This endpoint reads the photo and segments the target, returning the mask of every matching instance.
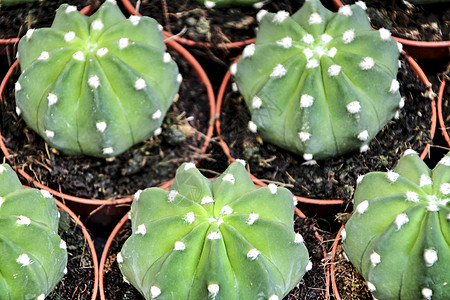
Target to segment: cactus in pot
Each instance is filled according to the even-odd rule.
[[[236,81],[237,87],[243,96],[251,114],[251,120],[248,127],[250,131],[258,133],[264,141],[270,142],[295,153],[302,155],[305,160],[328,158],[356,150],[367,151],[369,143],[383,126],[394,117],[397,111],[403,104],[399,91],[399,83],[396,79],[399,62],[399,47],[386,29],[372,30],[365,11],[365,5],[360,1],[354,5],[344,5],[336,14],[323,7],[319,0],[307,0],[300,10],[291,16],[285,11],[271,13],[261,10],[258,14],[260,24],[255,44],[248,45],[237,63],[230,66],[230,70]]]
[[[136,193],[131,211],[132,233],[117,256],[117,261],[125,279],[132,284],[148,299],[280,299],[296,285],[311,265],[308,261],[308,254],[301,235],[293,231],[293,216],[294,212],[293,195],[286,189],[272,185],[262,188],[256,188],[241,162],[233,162],[221,176],[212,180],[205,178],[192,163],[184,163],[178,170],[169,192],[155,187]]]
[[[43,300],[54,288],[64,275],[67,262],[66,244],[58,235],[59,214],[54,199],[47,191],[23,188],[17,176],[8,164],[1,164],[0,169],[0,299],[34,299]]]
[[[66,154],[75,155],[81,154],[97,157],[108,157],[118,155],[133,145],[159,132],[162,121],[178,90],[182,78],[175,63],[165,48],[160,25],[154,20],[148,17],[131,16],[128,20],[113,1],[107,1],[90,17],[80,14],[74,6],[64,4],[59,7],[51,28],[30,29],[20,41],[18,52],[22,73],[16,84],[16,104],[28,126],[37,132],[52,146]]]
[[[352,263],[364,277],[373,296],[379,299],[450,299],[450,152],[431,171],[413,150],[407,150],[394,170],[387,172],[373,172],[363,176],[356,189],[354,199],[355,210],[346,225],[343,234],[345,252]]]

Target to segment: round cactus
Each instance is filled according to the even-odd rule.
[[[227,6],[248,6],[252,5],[254,7],[258,9],[263,7],[262,6],[264,5],[264,1],[260,0],[198,0],[196,1],[202,3],[205,7],[210,8],[220,7]]]
[[[124,17],[117,5],[111,1],[107,1],[90,17],[84,16],[77,11],[75,6],[60,5],[51,28],[31,29],[19,42],[19,60],[23,71],[16,85],[16,103],[26,123],[37,132],[52,146],[67,154],[81,154],[99,157],[106,157],[118,155],[133,145],[146,139],[153,133],[158,133],[162,121],[178,90],[181,79],[177,66],[165,49],[160,25],[154,20],[148,17],[131,16],[128,20]]]
[[[233,64],[229,69],[235,78],[239,90],[243,96],[252,116],[248,126],[249,130],[258,133],[264,140],[303,156],[305,160],[322,159],[356,150],[367,151],[369,143],[378,132],[395,114],[401,104],[401,97],[399,91],[399,83],[396,79],[398,69],[399,47],[386,29],[372,30],[364,9],[364,3],[341,7],[337,13],[333,13],[323,7],[319,0],[307,0],[300,10],[291,16],[285,11],[270,13],[263,10],[258,13],[260,25],[255,44],[247,45],[237,64]]]
[[[47,191],[41,191],[34,189],[27,189],[23,188],[17,176],[9,165],[1,164],[0,170],[0,299],[34,299],[43,300],[54,288],[64,275],[67,261],[66,243],[58,236],[58,226],[59,216],[55,201]]]
[[[244,166],[239,162],[233,162],[222,175],[213,180],[206,179],[192,163],[185,163],[178,169],[174,182],[169,191],[156,188],[150,188],[135,195],[131,213],[132,233],[117,256],[117,261],[125,279],[132,283],[147,299],[280,299],[295,287],[311,264],[308,263],[308,254],[301,235],[293,231],[293,217],[294,211],[293,196],[287,189],[278,187],[272,184],[267,187],[257,189],[251,180]]]
[[[373,172],[364,176],[357,186],[354,199],[355,211],[347,223],[343,235],[345,252],[353,264],[367,281],[368,288],[377,299],[450,299],[450,153],[445,156],[432,171],[426,165],[413,150],[407,150],[394,170],[386,173],[380,172]]]

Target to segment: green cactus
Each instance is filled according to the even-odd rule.
[[[33,189],[27,189],[23,188],[17,176],[8,164],[1,164],[0,170],[0,300],[33,299],[43,300],[51,292],[64,275],[67,261],[66,243],[58,236],[58,226],[59,216],[55,201],[48,191]]]
[[[302,236],[293,230],[293,220],[294,208],[292,195],[286,188],[279,188],[273,184],[257,190],[241,161],[232,163],[222,175],[213,180],[206,179],[192,163],[185,163],[178,169],[174,182],[169,191],[156,188],[150,188],[136,194],[132,206],[131,218],[133,234],[125,243],[117,258],[122,274],[148,299],[280,299],[296,285],[311,265],[308,261],[308,252],[304,245]]]
[[[303,156],[305,160],[323,159],[356,150],[367,151],[369,143],[382,127],[391,119],[402,104],[399,88],[399,83],[396,79],[398,68],[399,47],[386,29],[372,30],[365,11],[365,5],[360,1],[355,5],[341,7],[337,13],[333,13],[323,7],[319,0],[307,0],[300,10],[290,17],[286,11],[280,11],[274,14],[263,10],[258,13],[260,25],[255,44],[247,45],[237,64],[233,64],[230,69],[252,115],[248,130],[258,133],[264,140]]]
[[[371,172],[359,180],[354,199],[355,211],[347,223],[343,235],[345,252],[350,260],[367,281],[367,286],[377,299],[450,299],[450,155],[450,151],[431,172],[427,166],[413,150],[407,150],[394,170],[386,173],[380,172]]]
[[[52,27],[28,31],[19,44],[19,54],[20,64],[23,71],[16,85],[16,102],[27,124],[38,133],[52,146],[67,154],[81,154],[99,157],[108,157],[118,155],[133,145],[146,139],[152,134],[158,134],[162,121],[178,90],[182,78],[175,63],[165,49],[160,25],[154,20],[148,17],[132,16],[127,20],[116,4],[111,0],[102,4],[96,13],[88,17],[77,12],[76,7],[63,4],[58,8]]]
[[[263,7],[264,3],[264,0],[197,0],[197,2],[202,3],[205,7],[210,8],[222,7],[227,6],[248,6],[252,5],[253,7],[258,9]]]

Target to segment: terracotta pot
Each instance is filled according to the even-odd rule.
[[[113,222],[117,222],[117,216],[121,216],[127,209],[132,200],[132,195],[116,199],[103,200],[87,198],[82,198],[64,193],[48,187],[40,183],[32,173],[16,166],[15,169],[28,183],[38,188],[46,190],[66,202],[69,207],[78,213],[91,215],[91,221],[97,215],[100,223],[108,223],[108,220],[104,221],[103,216],[111,216],[116,217]],[[179,53],[189,64],[198,76],[199,81],[203,84],[206,89],[208,100],[209,110],[209,123],[207,132],[203,133],[204,137],[203,143],[200,150],[201,153],[205,153],[213,134],[213,121],[215,117],[215,101],[213,89],[208,77],[203,69],[196,59],[182,46],[173,40],[169,39],[165,41],[168,47]],[[5,140],[0,134],[0,147],[4,155],[10,164],[14,167],[13,157],[10,153],[11,149],[5,144]],[[11,66],[0,85],[0,98],[2,95],[6,85],[14,70],[18,64],[18,60]]]
[[[426,59],[435,59],[449,57],[450,55],[450,41],[419,41],[402,38],[393,36],[394,39],[402,44],[405,51],[410,55],[415,58]],[[332,0],[332,1],[337,10],[344,5],[340,0]]]
[[[438,103],[437,101],[438,109],[438,117],[441,130],[441,132],[445,140],[448,147],[450,147],[450,138],[444,117],[448,119],[448,114],[443,111],[444,110],[443,105],[443,101],[444,93],[446,85],[446,81],[449,80],[448,76],[444,75],[441,82],[439,89],[438,96]],[[450,99],[447,99],[448,102]]]
[[[105,283],[104,279],[105,275],[105,267],[110,268],[113,263],[117,263],[115,261],[115,253],[109,253],[112,244],[115,240],[119,232],[124,226],[128,219],[128,213],[122,217],[122,218],[112,231],[105,245],[100,262],[99,268],[100,268],[99,286],[100,292],[100,300],[106,300],[105,293]],[[324,299],[325,300],[329,299],[330,276],[328,264],[325,268],[325,283],[326,287]],[[325,248],[323,244],[323,240],[319,233],[314,229],[314,234],[321,246],[324,257],[327,255]],[[307,217],[297,208],[295,208],[295,212],[297,216],[303,219]],[[112,258],[110,255],[114,255]]]

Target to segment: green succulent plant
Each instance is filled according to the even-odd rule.
[[[399,91],[399,83],[396,79],[399,62],[399,47],[387,29],[372,30],[365,11],[365,5],[360,1],[354,5],[345,5],[336,13],[329,11],[317,0],[307,0],[300,10],[290,17],[287,11],[272,13],[262,10],[258,14],[260,25],[255,43],[247,46],[237,64],[231,65],[230,70],[242,95],[251,113],[251,120],[248,126],[249,130],[258,133],[262,139],[303,156],[305,160],[328,158],[359,149],[362,152],[367,151],[369,143],[383,126],[394,117],[397,111],[403,104]]]
[[[202,3],[205,7],[210,8],[220,7],[231,6],[249,6],[251,5],[256,8],[262,8],[262,5],[263,7],[265,1],[263,0],[197,0],[197,2]]]
[[[20,63],[23,72],[16,84],[16,103],[26,123],[39,134],[52,146],[67,154],[80,154],[98,157],[108,157],[118,155],[133,145],[159,133],[162,121],[178,90],[182,79],[176,64],[165,50],[162,33],[162,28],[155,20],[148,17],[131,16],[127,20],[116,4],[112,0],[103,3],[94,15],[88,17],[79,13],[75,6],[64,4],[59,7],[51,27],[28,31],[20,41],[18,50]]]
[[[450,152],[431,171],[413,150],[407,150],[394,170],[387,172],[373,172],[365,175],[356,188],[354,199],[355,210],[346,225],[343,234],[345,252],[352,263],[367,281],[368,288],[377,299],[450,299]]]
[[[51,292],[64,275],[67,261],[66,243],[58,236],[59,213],[53,198],[46,190],[28,189],[23,188],[17,176],[8,164],[1,164],[0,169],[0,300],[7,300],[34,299],[43,300]]]
[[[311,266],[308,262],[308,254],[301,235],[293,231],[293,217],[294,211],[293,196],[287,189],[271,185],[261,188],[256,188],[241,162],[233,162],[221,176],[212,180],[205,178],[192,163],[184,163],[178,170],[169,192],[158,188],[150,188],[136,194],[131,210],[132,233],[117,256],[117,261],[124,277],[148,299],[280,299],[296,285]]]

